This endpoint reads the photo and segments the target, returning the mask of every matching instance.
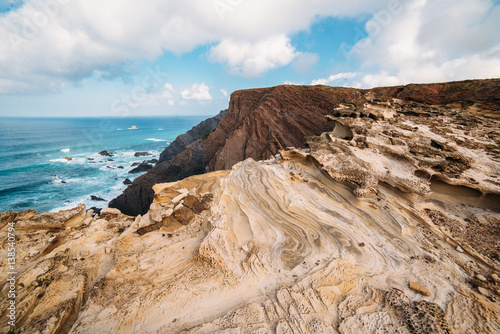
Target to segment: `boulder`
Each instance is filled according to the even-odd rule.
[[[113,157],[114,155],[114,154],[105,150],[101,151],[98,154],[102,156]]]

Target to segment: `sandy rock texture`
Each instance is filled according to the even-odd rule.
[[[110,206],[120,209],[124,213],[131,215],[146,214],[155,195],[151,189],[154,184],[175,181],[194,175],[217,170],[228,170],[235,164],[248,158],[256,160],[268,159],[287,147],[305,148],[305,136],[318,136],[325,132],[332,130],[332,125],[324,116],[329,115],[342,104],[355,107],[367,104],[370,111],[366,114],[375,118],[383,116],[380,111],[391,114],[396,110],[386,110],[386,105],[396,100],[406,104],[417,103],[425,107],[440,105],[454,108],[459,112],[476,113],[491,117],[498,117],[500,108],[500,79],[489,79],[430,84],[413,84],[402,86],[375,88],[368,90],[340,87],[283,85],[274,87],[240,90],[232,93],[227,113],[223,112],[213,118],[208,122],[203,122],[184,135],[179,136],[161,155],[159,163],[147,173],[139,177],[118,197],[110,202]]]
[[[58,213],[8,213],[0,215],[1,259],[6,258],[6,227],[15,221],[17,237],[18,332],[28,333],[378,333],[500,333],[500,123],[497,112],[486,105],[434,105],[391,98],[384,100],[369,90],[364,103],[339,103],[326,118],[331,130],[319,136],[306,138],[307,148],[284,148],[268,160],[245,159],[228,169],[155,185],[153,201],[146,214],[131,218],[114,209],[103,209],[99,218],[81,207]],[[5,262],[1,262],[0,332],[11,331],[4,316],[8,305]]]

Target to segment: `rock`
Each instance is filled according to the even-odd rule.
[[[137,152],[134,155],[134,157],[136,157],[149,156],[154,155],[152,153],[148,152]]]
[[[93,210],[93,214],[99,216],[101,215],[101,212],[102,208],[92,207],[88,210]]]
[[[135,162],[131,164],[131,167],[139,166],[141,163],[137,162]]]
[[[101,208],[100,214],[103,215],[113,215],[117,216],[122,214],[121,211],[115,208],[112,208],[106,207],[102,209]]]
[[[87,161],[92,161],[95,159],[93,158],[86,158]]]
[[[152,165],[147,163],[148,162],[144,162],[140,164],[135,168],[129,171],[128,173],[140,173],[145,172],[153,168],[153,166]]]
[[[114,155],[114,154],[105,150],[102,151],[98,153],[98,154],[102,156],[113,157]]]
[[[147,212],[154,196],[152,186],[157,183],[170,182],[209,171],[229,169],[237,162],[250,158],[257,160],[268,159],[287,147],[306,148],[306,137],[329,132],[338,126],[324,118],[333,114],[333,118],[342,120],[337,135],[348,139],[333,138],[343,145],[353,140],[357,143],[356,148],[362,151],[367,145],[365,131],[369,131],[371,122],[387,119],[399,121],[395,113],[433,117],[429,110],[437,103],[456,104],[461,105],[477,100],[477,92],[488,86],[487,91],[496,92],[498,79],[432,84],[412,85],[393,87],[375,88],[368,91],[348,88],[320,86],[296,86],[286,85],[268,88],[236,91],[232,94],[227,114],[221,113],[218,119],[209,120],[216,129],[203,141],[202,136],[213,130],[212,125],[204,128],[201,124],[180,136],[161,153],[158,164],[147,173],[134,180],[134,184],[109,204],[133,215]],[[364,172],[362,163],[354,173],[359,174],[353,182],[357,185],[356,194],[360,196],[374,191],[372,185],[381,180],[390,184],[399,182],[397,174],[380,176],[381,172]],[[399,144],[409,146],[404,152],[432,150],[444,151],[431,146],[431,140],[421,131],[413,132],[414,126],[406,126],[413,136],[425,136],[426,144],[408,138],[404,139],[399,130],[389,132],[395,135],[390,140],[397,151]],[[432,170],[448,177],[459,176],[470,164],[465,156],[458,159],[458,153],[453,152],[447,159],[443,157]],[[420,187],[420,193],[426,196],[430,191],[429,185],[416,177],[405,184],[397,184],[406,191],[415,186]],[[492,93],[477,101],[491,110],[498,110],[498,105]],[[356,130],[349,123],[356,120],[367,120],[366,124],[360,124]],[[340,104],[350,104],[354,106],[352,110],[336,110]],[[349,179],[350,175],[336,174],[332,171],[331,175],[338,179]],[[437,151],[429,151],[430,160],[436,158]],[[404,160],[404,153],[399,151],[399,156]],[[380,139],[378,131],[373,133]],[[421,106],[411,107],[418,102]],[[352,133],[354,138],[348,141]],[[349,165],[351,160],[343,163]]]
[[[149,215],[151,220],[155,222],[162,222],[163,218],[162,216],[162,212],[163,208],[158,204],[154,203],[152,203],[149,211]]]
[[[108,163],[109,162],[115,161],[112,159],[107,159]]]
[[[68,156],[64,157],[65,160],[70,161],[73,159],[70,157],[66,157]]]
[[[121,166],[116,167],[119,169],[125,169],[123,168],[125,167]]]
[[[487,297],[494,298],[495,296],[493,292],[491,290],[478,286],[477,288],[479,292],[483,295]]]
[[[139,235],[143,235],[150,232],[155,231],[160,229],[161,225],[162,224],[158,222],[147,226],[142,227],[137,230],[137,232]]]
[[[180,207],[180,208],[174,211],[173,213],[173,217],[178,220],[181,224],[186,225],[188,225],[194,217],[195,215],[192,210],[186,207]]]
[[[25,210],[27,211],[17,212],[16,211],[2,212],[0,214],[0,229],[4,227],[5,225],[9,223],[14,222],[17,220],[27,220],[36,215],[37,215],[37,211],[35,210]]]
[[[188,196],[188,192],[184,192],[180,194],[172,199],[171,203],[175,205],[177,205],[181,200],[187,196]]]
[[[457,246],[456,249],[459,253],[463,253],[464,251],[462,247],[461,246]]]
[[[147,161],[146,162],[150,164],[154,164],[158,162],[158,160],[156,159],[152,159]]]
[[[500,283],[500,278],[496,273],[492,273],[494,274],[491,274],[491,277],[495,282]]]
[[[425,296],[431,296],[431,294],[429,290],[425,287],[415,282],[410,282],[409,285],[410,289],[416,292]]]
[[[50,212],[43,213],[39,215],[32,215],[29,213],[23,216],[23,220],[18,220],[15,226],[16,230],[63,230],[67,227],[75,227],[81,225],[85,219],[86,213],[85,206],[81,204],[76,207],[68,210],[62,210],[54,213]]]
[[[476,276],[476,278],[484,282],[487,282],[487,280],[484,276],[479,274],[479,275]]]
[[[127,180],[126,178],[123,182],[123,184],[128,185],[132,184],[132,181],[131,180],[127,178]]]
[[[213,194],[209,193],[199,197],[191,195],[188,196],[184,198],[183,205],[189,208],[196,214],[198,214],[210,208],[210,202],[211,204],[213,198]]]
[[[92,195],[90,196],[91,200],[96,201],[106,201],[105,199],[98,197],[94,195]]]

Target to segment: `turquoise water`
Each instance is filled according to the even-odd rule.
[[[79,203],[85,204],[88,208],[92,206],[101,207],[106,206],[107,202],[90,200],[90,196],[94,195],[108,201],[119,195],[127,187],[122,183],[126,178],[133,179],[142,174],[129,174],[132,163],[157,158],[164,148],[180,134],[185,132],[208,116],[190,116],[186,117],[101,118],[28,118],[0,118],[0,212],[4,211],[34,209],[40,212],[64,209],[73,207]],[[135,152],[149,151],[153,156],[134,157]],[[104,157],[97,153],[104,150],[114,153],[114,157]],[[72,160],[68,161],[64,158],[69,156]]]

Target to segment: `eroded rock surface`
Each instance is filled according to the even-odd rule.
[[[179,137],[161,154],[158,164],[147,173],[141,176],[118,197],[110,202],[110,206],[118,208],[126,214],[135,215],[146,213],[155,196],[151,189],[154,184],[179,180],[189,176],[217,170],[228,170],[236,163],[248,158],[256,160],[267,159],[288,147],[305,148],[306,136],[319,136],[324,132],[332,130],[332,123],[326,121],[324,116],[334,114],[334,110],[343,104],[358,109],[366,105],[366,114],[360,115],[376,119],[388,118],[398,112],[398,105],[415,103],[419,108],[403,108],[404,115],[408,116],[422,114],[426,117],[433,114],[424,110],[433,106],[452,108],[459,114],[468,113],[459,123],[474,122],[474,115],[499,118],[500,114],[500,78],[489,80],[474,80],[434,84],[426,84],[376,88],[368,90],[322,86],[296,86],[284,85],[275,87],[235,91],[231,96],[229,110],[210,119],[209,125],[215,128],[203,126],[208,120]],[[350,134],[338,126],[336,136],[340,135],[347,139]],[[348,115],[357,115],[360,111],[347,109]]]
[[[330,131],[307,139],[308,148],[281,149],[268,160],[247,159],[232,166],[231,170],[212,172],[154,186],[153,202],[144,216],[130,217],[115,209],[103,209],[99,218],[81,207],[55,214],[9,213],[0,216],[0,222],[15,221],[18,235],[18,327],[22,332],[65,333],[455,333],[500,333],[500,260],[499,256],[500,224],[500,126],[490,100],[470,104],[430,106],[425,103],[360,96],[368,102],[338,105],[330,111]],[[6,311],[6,270],[2,266],[0,312]],[[6,225],[1,229],[2,257],[6,257]],[[10,330],[2,316],[0,326],[5,334]],[[53,224],[49,230],[41,227],[41,221]],[[442,97],[438,92],[430,94],[434,100]]]

